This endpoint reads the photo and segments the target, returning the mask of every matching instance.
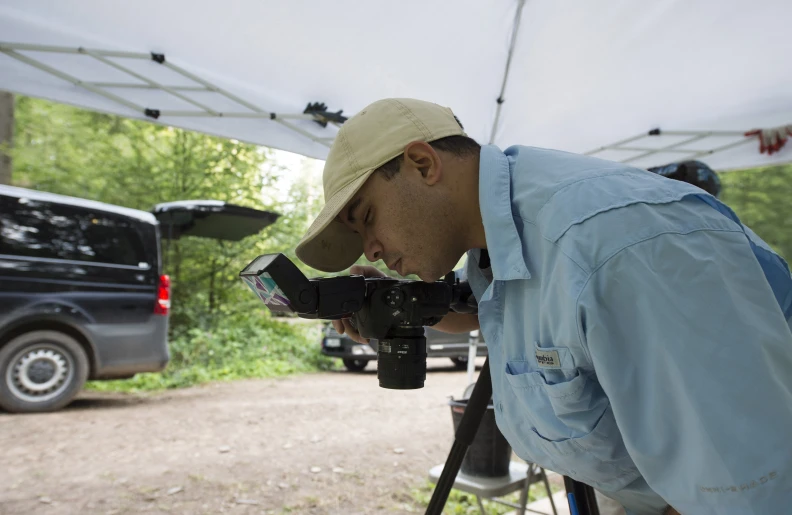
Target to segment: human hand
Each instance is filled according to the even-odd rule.
[[[365,345],[369,340],[360,336],[356,329],[353,327],[350,319],[346,318],[347,319],[333,320],[332,322],[334,329],[340,334],[346,334],[352,340]],[[372,266],[367,266],[355,265],[350,270],[350,275],[361,275],[367,278],[372,277],[386,277],[386,274]]]

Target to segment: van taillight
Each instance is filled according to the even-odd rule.
[[[170,280],[168,275],[161,275],[159,280],[157,300],[154,309],[154,314],[159,315],[168,315],[170,306]]]

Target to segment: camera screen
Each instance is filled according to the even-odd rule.
[[[268,273],[264,272],[257,276],[246,275],[241,277],[249,287],[264,303],[270,309],[276,311],[285,311],[290,310],[290,302],[282,290],[271,277]]]

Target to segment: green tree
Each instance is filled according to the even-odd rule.
[[[14,96],[12,93],[0,91],[0,184],[11,184],[12,170],[11,148],[13,148],[14,120]]]
[[[734,210],[740,219],[786,259],[792,259],[792,165],[775,166],[723,173],[719,174],[723,184],[722,200]]]

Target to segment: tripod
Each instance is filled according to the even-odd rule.
[[[483,366],[455,435],[455,440],[452,447],[425,514],[430,515],[441,515],[451,489],[452,488],[466,452],[473,441],[492,395],[492,385],[488,357]],[[564,479],[571,515],[599,515],[593,488],[566,477]]]

